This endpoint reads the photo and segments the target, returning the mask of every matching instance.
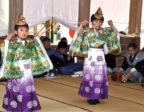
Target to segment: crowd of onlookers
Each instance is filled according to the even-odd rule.
[[[128,53],[125,54],[124,60],[122,66],[118,68],[116,65],[115,55],[109,54],[105,55],[106,62],[107,64],[107,68],[108,74],[111,74],[112,76],[112,80],[116,80],[118,79],[122,81],[123,82],[135,82],[141,84],[144,82],[144,52],[140,51],[136,44],[134,43],[130,43],[128,46]],[[48,73],[52,74],[57,73],[63,75],[71,75],[78,71],[82,71],[83,67],[83,64],[79,62],[74,62],[74,57],[73,57],[68,53],[69,49],[69,46],[66,38],[65,37],[61,39],[56,48],[56,49],[51,48],[50,41],[50,39],[46,37],[42,40],[42,42],[53,64],[54,68]]]

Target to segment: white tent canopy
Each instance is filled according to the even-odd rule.
[[[8,0],[0,0],[0,36],[7,35],[8,31]]]
[[[77,28],[78,20],[78,12],[79,0],[41,0],[23,0],[24,2],[24,7],[23,12],[24,10],[24,16],[30,27],[43,23],[48,20],[52,17],[54,17],[54,19],[66,26],[70,28],[75,29]],[[8,0],[0,0],[0,36],[7,35],[8,31],[8,9],[9,4]]]
[[[59,22],[67,26],[68,27],[73,28],[73,29],[77,28],[78,16],[78,12],[79,0],[46,0],[40,1],[42,0],[24,0],[24,17],[25,17],[27,21],[30,26],[34,26],[38,24],[43,23],[48,20],[52,17]]]
[[[48,20],[52,17],[58,21],[62,24],[70,28],[75,29],[77,28],[78,24],[78,20],[79,4],[79,0],[23,0],[24,2],[24,7],[23,12],[24,10],[24,15],[30,27],[43,23]],[[130,0],[91,0],[91,7],[90,14],[94,14],[98,7],[101,7],[103,11],[103,13],[105,20],[104,26],[108,25],[107,24],[106,20],[112,19],[118,30],[124,30],[128,27],[129,15],[130,4]],[[0,0],[0,36],[7,35],[8,31],[8,7],[8,1],[10,0]],[[143,13],[142,20],[142,29],[144,25],[144,15]]]

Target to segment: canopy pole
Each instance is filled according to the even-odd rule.
[[[23,0],[9,0],[9,24],[8,31],[9,33],[14,32],[14,29],[16,17],[17,14],[23,14]]]
[[[129,21],[129,27],[128,32],[129,34],[136,33],[136,36],[139,37],[140,37],[141,29],[141,22],[142,12],[142,8],[143,0],[130,0],[130,6]]]
[[[91,0],[79,0],[79,12],[78,19],[78,23],[82,22],[84,20],[88,20],[89,22],[90,14],[90,6]],[[80,25],[80,24],[79,23],[79,25]]]

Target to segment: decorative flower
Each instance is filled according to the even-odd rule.
[[[36,100],[33,100],[33,105],[35,108],[38,104]]]
[[[7,105],[8,105],[8,98],[4,98],[4,104]]]
[[[11,82],[8,82],[7,87],[9,89],[11,89],[11,85],[12,87]]]
[[[88,74],[86,74],[86,79],[89,80],[90,79],[90,75]]]
[[[15,101],[11,101],[10,103],[11,107],[16,108],[17,108],[17,102]]]
[[[94,89],[95,94],[99,94],[100,93],[100,89],[99,88],[95,88],[95,91]]]
[[[27,103],[27,106],[30,110],[33,106],[33,103],[34,102],[30,101]]]
[[[93,81],[90,81],[89,84],[92,88],[93,86]]]
[[[21,102],[22,102],[22,95],[18,95],[17,98],[18,101]]]
[[[85,91],[88,92],[90,91],[90,88],[89,87],[85,87]]]
[[[92,68],[93,67],[95,66],[95,62],[93,60],[91,63]]]

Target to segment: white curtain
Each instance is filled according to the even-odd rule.
[[[48,20],[52,17],[62,24],[70,28],[75,29],[77,28],[78,18],[78,12],[79,0],[24,0],[24,17],[25,17],[27,21],[30,26],[34,26],[38,24],[42,23]]]
[[[24,2],[24,15],[30,27],[43,23],[48,20],[52,17],[58,21],[62,24],[70,28],[75,29],[77,28],[78,24],[78,14],[79,0],[23,0]],[[90,15],[94,14],[98,8],[99,7],[101,7],[103,12],[104,17],[105,19],[104,26],[108,26],[107,23],[107,22],[109,19],[113,20],[113,21],[115,25],[119,31],[124,30],[128,28],[129,14],[130,4],[130,0],[91,0],[91,6]],[[8,31],[8,16],[9,10],[8,8],[9,0],[0,0],[0,36],[7,35]],[[144,9],[143,7],[142,22],[142,34],[144,31]]]
[[[24,17],[25,17],[27,22],[28,22],[29,26],[35,26],[35,25],[43,23],[51,18],[52,14],[52,0],[23,0],[24,2],[23,9],[24,7],[23,11]]]
[[[78,20],[79,4],[79,0],[52,0],[54,1],[53,4],[53,17],[62,24],[70,28],[75,29],[78,27]]]
[[[78,12],[79,0],[23,0],[24,2],[24,7],[23,12],[24,10],[24,16],[30,27],[32,27],[39,24],[43,23],[48,20],[52,17],[62,24],[70,28],[75,29],[77,28],[78,24]],[[8,16],[9,10],[8,8],[9,4],[9,0],[0,0],[0,36],[3,36],[8,34]]]
[[[9,14],[8,5],[9,7],[8,3],[9,5],[9,0],[0,0],[0,36],[2,36],[7,35],[8,31],[8,19],[9,17],[8,16]]]

